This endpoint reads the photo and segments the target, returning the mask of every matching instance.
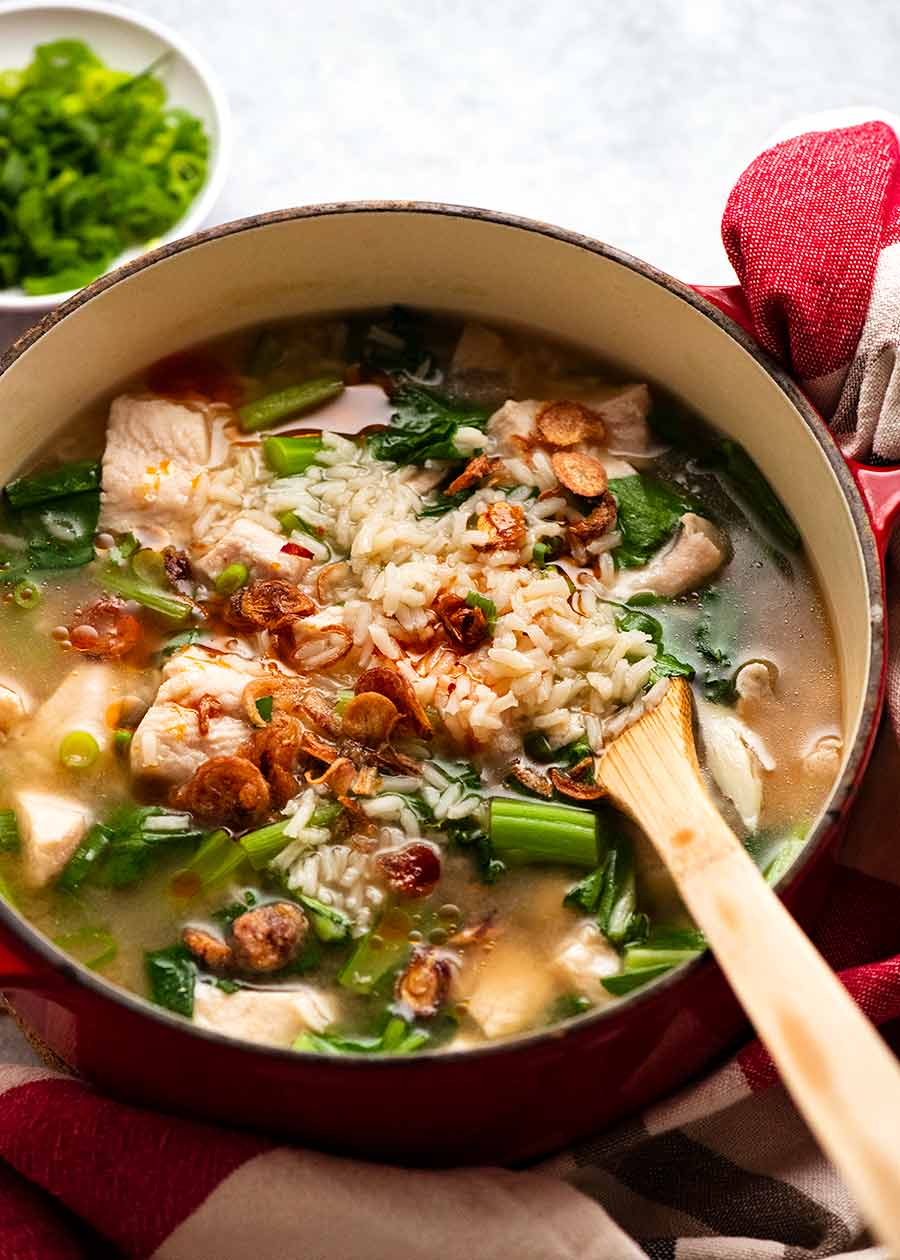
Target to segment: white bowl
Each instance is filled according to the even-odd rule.
[[[203,224],[221,192],[230,159],[232,136],[230,113],[223,90],[204,60],[175,33],[151,19],[106,3],[83,4],[73,0],[58,0],[54,4],[13,0],[0,4],[0,69],[25,67],[31,60],[35,45],[63,38],[83,39],[110,68],[138,73],[166,51],[173,55],[159,71],[172,105],[182,107],[201,119],[211,140],[207,180],[183,216],[166,235],[130,250],[110,264],[110,269],[162,243],[193,232]],[[0,289],[0,311],[37,315],[59,304],[68,294],[29,296],[20,288]]]

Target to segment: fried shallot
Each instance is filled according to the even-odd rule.
[[[407,679],[395,669],[385,666],[375,666],[365,671],[357,680],[355,688],[357,696],[366,692],[374,692],[386,697],[391,701],[416,734],[422,737],[426,737],[432,734],[432,725]]]
[[[486,615],[481,608],[470,606],[464,598],[448,591],[437,596],[433,604],[433,608],[452,643],[466,652],[473,651],[488,637],[488,628]]]
[[[526,529],[523,509],[517,504],[499,501],[489,505],[477,519],[477,529],[487,535],[487,541],[476,544],[482,549],[499,550],[519,550],[525,542]]]
[[[536,416],[536,427],[541,439],[549,445],[561,448],[573,446],[589,437],[599,442],[603,442],[605,438],[605,428],[601,417],[582,404],[571,401],[554,401],[544,405]]]
[[[500,466],[501,460],[496,457],[490,457],[483,453],[470,460],[463,471],[447,486],[443,492],[446,496],[452,496],[475,486],[494,474]]]
[[[423,842],[415,842],[398,849],[382,852],[376,859],[378,865],[384,873],[391,888],[401,895],[415,898],[427,896],[433,891],[441,876],[441,860],[435,848]]]
[[[228,601],[226,619],[230,625],[243,630],[281,630],[297,620],[309,616],[317,610],[313,600],[290,582],[280,579],[256,580],[235,592]]]
[[[342,725],[342,733],[348,738],[370,747],[377,747],[386,742],[400,717],[397,707],[387,696],[375,691],[366,691],[357,694],[348,704],[343,714]]]
[[[606,471],[602,463],[593,457],[577,451],[564,450],[555,452],[551,457],[551,465],[556,476],[561,485],[572,493],[584,498],[597,498],[607,490],[608,480]]]

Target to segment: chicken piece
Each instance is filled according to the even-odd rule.
[[[515,353],[503,337],[496,332],[477,324],[470,323],[465,325],[452,357],[448,374],[455,387],[463,390],[468,397],[478,398],[510,392],[516,360]]]
[[[658,553],[646,567],[622,573],[613,588],[616,598],[625,599],[638,592],[651,592],[659,597],[670,598],[700,587],[721,567],[726,558],[726,541],[720,530],[707,519],[688,511],[681,518],[681,528],[672,542]]]
[[[511,939],[500,939],[489,952],[480,953],[473,966],[464,968],[460,983],[460,996],[466,1001],[468,1013],[480,1026],[485,1036],[490,1039],[511,1035],[534,1023],[547,1008],[554,995],[555,986],[553,978],[547,969],[536,964],[533,950]]]
[[[628,456],[645,456],[655,444],[648,422],[648,418],[651,408],[651,396],[646,384],[632,384],[580,400],[602,418],[606,433],[605,444],[611,451]]]
[[[229,994],[212,983],[200,982],[195,987],[193,1020],[200,1027],[256,1043],[287,1047],[304,1031],[322,1032],[338,1019],[338,1010],[334,998],[311,985],[294,985],[289,989],[241,989]]]
[[[774,701],[773,680],[774,667],[762,661],[752,661],[739,668],[735,678],[735,687],[737,695],[736,712],[742,720],[749,720],[764,707]]]
[[[15,805],[22,843],[23,866],[26,882],[35,887],[44,886],[60,873],[82,840],[92,820],[91,810],[81,803],[54,793],[35,790],[20,790],[15,797]]]
[[[618,953],[606,940],[593,920],[583,922],[563,940],[553,960],[553,967],[568,987],[597,1004],[610,1000],[611,996],[603,986],[602,980],[618,973],[621,969],[621,959]]]
[[[169,545],[184,546],[190,539],[195,512],[191,500],[196,479],[210,463],[211,440],[209,423],[203,413],[162,399],[121,396],[112,403],[103,460],[100,529],[116,532],[132,532],[143,545],[157,548]]]
[[[294,554],[291,550],[285,551],[285,547],[294,547],[283,536],[252,520],[238,518],[221,538],[200,558],[194,557],[194,569],[201,578],[211,583],[229,566],[236,563],[245,565],[252,579],[282,578],[290,582],[298,582],[309,567],[311,560],[310,556]]]
[[[31,713],[33,706],[32,700],[28,693],[19,685],[8,679],[0,682],[0,736],[7,735]]]
[[[121,694],[120,679],[115,669],[107,664],[83,661],[70,671],[49,698],[41,704],[31,720],[15,734],[29,758],[56,767],[60,742],[68,732],[85,731],[95,738],[102,754],[110,749],[113,731],[107,720],[107,714]]]
[[[195,707],[204,695],[214,697],[223,714],[235,717],[244,716],[243,693],[249,680],[260,676],[263,672],[257,660],[230,653],[226,654],[212,651],[200,644],[193,644],[170,658],[163,669],[163,681],[157,694],[156,703],[172,703],[188,707]]]
[[[200,716],[196,710],[176,703],[156,701],[144,716],[132,739],[130,753],[132,773],[136,776],[163,780],[176,787],[188,781],[202,764],[211,758],[234,756],[251,731],[249,725],[235,717],[226,715],[209,719],[206,734],[202,734]]]
[[[745,826],[752,832],[758,828],[763,798],[762,772],[774,770],[775,763],[762,740],[743,722],[724,707],[700,701],[698,705],[698,718],[706,755],[706,764],[718,788],[734,805]]]
[[[490,418],[487,428],[489,434],[502,442],[509,443],[511,438],[519,438],[530,441],[537,441],[537,435],[535,425],[536,416],[546,403],[542,401],[534,400],[517,401],[508,399]]]

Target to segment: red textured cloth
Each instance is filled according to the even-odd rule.
[[[767,1053],[754,1041],[714,1074],[625,1125],[527,1172],[421,1173],[387,1169],[280,1147],[261,1139],[157,1115],[100,1098],[84,1085],[40,1070],[0,1066],[0,1260],[103,1260],[115,1257],[229,1260],[397,1260],[443,1259],[592,1260],[753,1260],[867,1254],[859,1216],[842,1183],[815,1147],[780,1086]],[[744,288],[759,341],[794,373],[829,420],[845,449],[857,457],[900,461],[900,383],[893,380],[900,329],[900,155],[895,134],[881,122],[803,136],[764,152],[741,177],[729,200],[722,227],[726,248]],[[886,843],[896,816],[900,753],[884,734],[856,810],[816,939],[855,997],[894,1044],[900,1015],[900,847]],[[893,682],[894,719],[900,714],[900,684]]]

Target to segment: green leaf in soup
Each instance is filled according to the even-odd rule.
[[[802,544],[801,536],[794,522],[762,472],[741,445],[729,439],[721,438],[718,443],[717,457],[715,464],[733,484],[747,505],[770,530],[791,550],[798,550]]]
[[[94,540],[99,514],[99,492],[92,491],[63,497],[28,507],[8,514],[9,523],[13,532],[21,535],[27,547],[27,571],[60,570],[84,566],[94,559]],[[4,581],[10,580],[10,570],[6,570],[0,577]]]
[[[369,446],[376,458],[402,465],[419,465],[430,459],[459,461],[467,456],[454,445],[455,433],[463,426],[484,430],[490,415],[485,409],[446,400],[416,385],[405,384],[393,396],[395,410],[387,428],[369,437]]]
[[[616,615],[616,626],[621,631],[638,631],[647,635],[656,647],[655,665],[651,678],[653,682],[662,677],[682,676],[692,680],[695,671],[691,665],[682,661],[665,649],[663,638],[663,628],[660,621],[639,609],[624,605]]]
[[[175,1013],[191,1018],[193,1014],[194,994],[197,972],[197,966],[186,947],[180,943],[171,947],[145,952],[145,965],[151,1000],[156,1004]]]
[[[721,588],[710,588],[703,593],[700,604],[700,614],[694,637],[696,650],[705,664],[703,687],[705,697],[715,703],[732,704],[736,700],[735,680],[740,624],[740,610],[734,592]]]
[[[617,529],[622,533],[623,541],[612,553],[619,566],[629,568],[645,565],[656,551],[671,537],[678,525],[681,517],[695,506],[684,492],[655,478],[642,474],[636,474],[610,480],[609,489],[617,500],[618,510]]]

